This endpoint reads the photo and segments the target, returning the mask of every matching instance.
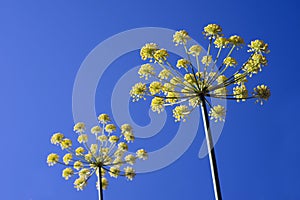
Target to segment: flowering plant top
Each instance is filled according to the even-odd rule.
[[[152,97],[151,108],[154,111],[159,113],[164,110],[165,106],[175,106],[173,110],[173,115],[176,121],[184,121],[191,112],[204,101],[210,108],[209,115],[214,121],[223,121],[226,113],[225,108],[221,105],[212,106],[208,99],[213,98],[235,100],[238,102],[253,98],[261,104],[269,98],[271,94],[270,90],[267,86],[263,84],[256,86],[251,94],[249,94],[246,84],[252,76],[262,71],[263,67],[267,65],[267,59],[264,54],[269,53],[268,44],[259,39],[251,41],[247,46],[250,54],[247,60],[243,63],[239,64],[233,55],[235,50],[240,50],[244,45],[244,41],[240,36],[234,35],[227,38],[223,35],[221,26],[215,24],[208,24],[204,29],[203,34],[209,41],[207,52],[204,56],[200,55],[202,51],[201,46],[197,45],[188,46],[188,41],[191,39],[187,31],[183,30],[177,31],[173,36],[173,41],[176,46],[182,45],[186,54],[186,58],[182,58],[177,61],[176,65],[172,64],[168,61],[169,54],[167,50],[159,47],[156,43],[148,43],[143,46],[140,51],[141,60],[148,60],[151,62],[142,65],[138,72],[141,78],[148,79],[152,76],[155,80],[148,85],[142,82],[136,83],[131,89],[130,94],[134,101],[141,99],[145,99],[145,95]],[[156,71],[152,63],[155,62],[161,67],[161,71]],[[222,60],[220,55],[225,55]],[[214,55],[213,47],[216,50]]]
[[[72,141],[64,136],[62,133],[55,133],[51,138],[51,143],[60,146],[62,150],[67,151],[60,162],[59,154],[53,153],[49,154],[47,158],[47,162],[50,167],[58,163],[67,167],[62,171],[62,175],[66,180],[70,179],[73,175],[78,175],[78,177],[74,182],[74,187],[78,190],[83,190],[91,176],[96,173],[98,180],[97,187],[101,185],[101,190],[107,188],[108,184],[108,180],[105,177],[107,171],[110,176],[116,178],[119,176],[124,176],[129,180],[133,180],[136,174],[134,169],[132,167],[137,159],[147,160],[148,156],[147,152],[143,149],[137,150],[135,154],[128,153],[128,143],[133,142],[135,138],[134,136],[132,127],[128,124],[123,124],[121,127],[121,133],[116,136],[117,127],[111,123],[110,117],[106,114],[101,114],[98,118],[100,125],[94,126],[91,130],[91,134],[95,135],[96,143],[88,145],[88,135],[85,133],[86,129],[85,124],[81,122],[77,123],[74,127],[74,131],[78,135],[77,140],[80,145],[79,147],[75,148]],[[121,171],[121,167],[123,167],[123,172]],[[101,178],[101,184],[99,181]]]

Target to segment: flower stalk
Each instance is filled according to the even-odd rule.
[[[200,97],[201,103],[201,108],[203,121],[205,132],[206,139],[208,152],[210,165],[212,179],[213,181],[213,186],[214,190],[215,200],[222,200],[221,190],[220,185],[216,158],[214,149],[214,145],[212,136],[211,132],[209,119],[208,112],[206,106],[205,99],[202,95],[202,97]]]
[[[103,191],[102,180],[101,169],[99,166],[98,171],[98,175],[99,173],[98,178],[98,185],[99,183],[98,194],[99,200],[103,200],[104,199],[103,196]]]

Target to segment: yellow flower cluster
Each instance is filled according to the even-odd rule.
[[[180,68],[185,68],[185,69],[189,67],[187,66],[191,63],[187,60],[185,59],[179,59],[177,62],[176,68],[177,66],[180,70]]]
[[[204,26],[204,30],[203,34],[210,39],[212,38],[216,38],[222,36],[223,34],[222,35],[222,30],[221,26],[220,26],[216,24],[211,24],[207,25],[205,28]]]
[[[154,56],[154,54],[158,49],[159,48],[157,44],[151,43],[146,44],[141,50],[140,53],[142,59],[144,60],[148,59],[152,59]]]
[[[188,40],[190,40],[191,39],[187,32],[188,31],[182,30],[178,31],[173,35],[173,42],[174,42],[176,46],[180,44],[186,44]]]
[[[220,105],[219,105],[212,107],[209,113],[209,117],[210,116],[212,120],[215,120],[215,122],[220,121],[224,121],[225,119],[226,112],[224,107]]]
[[[210,107],[210,117],[216,121],[223,121],[225,117],[226,112],[224,107],[220,105],[211,105],[209,98],[230,99],[228,100],[245,101],[249,99],[255,98],[260,102],[267,100],[270,96],[270,91],[268,87],[264,85],[259,86],[255,88],[253,93],[250,96],[246,87],[247,80],[262,70],[262,67],[267,65],[267,59],[264,54],[269,53],[268,45],[261,40],[253,40],[248,46],[251,53],[249,57],[244,63],[239,65],[236,58],[231,57],[234,51],[240,50],[240,46],[244,45],[244,39],[238,35],[234,35],[227,38],[223,35],[221,26],[214,24],[210,24],[204,27],[203,35],[209,39],[208,49],[205,55],[200,55],[202,48],[198,45],[193,45],[189,46],[187,41],[191,39],[186,30],[177,31],[173,36],[173,41],[176,45],[182,45],[186,53],[186,57],[178,59],[176,65],[169,62],[167,50],[158,48],[160,46],[154,43],[149,43],[142,47],[140,52],[142,60],[153,59],[161,68],[157,76],[151,66],[141,68],[139,74],[142,78],[153,77],[155,80],[148,84],[140,82],[134,85],[131,90],[130,94],[134,101],[148,96],[152,96],[151,107],[152,111],[160,113],[164,110],[165,106],[174,106],[173,111],[173,115],[176,121],[185,121],[186,117],[197,107],[204,104]],[[214,46],[218,51],[211,50]],[[227,70],[231,67],[235,67],[235,69]],[[196,58],[191,60],[191,55]],[[222,60],[221,55],[226,55]]]
[[[138,73],[140,76],[140,78],[145,78],[145,80],[148,80],[148,78],[155,75],[155,71],[154,67],[150,64],[146,63],[148,64],[143,64],[140,68],[138,72]]]
[[[188,53],[196,57],[197,56],[199,56],[202,50],[201,46],[197,45],[194,45],[189,48],[189,52]]]
[[[263,101],[267,101],[271,95],[271,91],[270,90],[267,86],[263,85],[260,85],[255,88],[254,89],[254,96],[258,98],[257,99],[256,102],[260,102],[262,106],[263,102]]]
[[[137,150],[135,154],[128,153],[128,143],[133,142],[135,138],[134,136],[132,127],[128,124],[123,124],[121,127],[121,132],[119,136],[112,134],[117,131],[117,127],[111,123],[110,117],[106,114],[101,114],[98,118],[100,125],[97,125],[91,128],[91,133],[96,139],[96,143],[89,145],[88,142],[88,136],[85,132],[85,124],[81,122],[75,124],[74,129],[75,133],[78,135],[77,140],[82,146],[78,146],[76,149],[72,148],[72,141],[64,136],[62,133],[55,133],[51,138],[51,143],[55,145],[60,145],[62,149],[64,149],[68,152],[63,156],[62,161],[59,161],[59,155],[54,153],[49,154],[47,158],[47,162],[50,167],[58,163],[67,166],[62,172],[63,179],[69,180],[73,175],[77,174],[78,178],[74,182],[74,187],[78,190],[83,190],[86,185],[90,177],[95,173],[98,177],[98,182],[102,180],[102,189],[106,189],[108,185],[108,180],[104,177],[106,171],[112,177],[116,178],[121,175],[126,177],[128,180],[132,180],[135,176],[135,170],[130,166],[134,165],[137,159],[146,160],[148,156],[147,152],[143,149]],[[120,168],[124,166],[122,170]]]

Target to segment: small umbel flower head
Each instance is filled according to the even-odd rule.
[[[228,46],[229,42],[229,40],[223,37],[218,37],[214,42],[216,48],[226,48]]]
[[[189,48],[189,52],[187,52],[195,57],[199,56],[202,50],[202,47],[198,45],[194,45]]]
[[[267,44],[262,40],[260,40],[256,39],[258,40],[251,41],[250,45],[247,46],[251,49],[247,50],[250,52],[263,53],[269,53],[268,44]]]
[[[141,49],[140,54],[140,55],[142,59],[142,60],[151,59],[153,58],[155,53],[159,48],[157,44],[153,43],[147,43],[149,44],[145,44],[145,46]]]
[[[98,119],[101,124],[105,124],[109,122],[110,122],[110,117],[106,114],[100,114],[98,117]]]
[[[144,160],[148,158],[147,152],[143,149],[137,150],[135,154],[128,153],[128,143],[134,141],[133,128],[128,124],[124,124],[121,126],[121,130],[118,136],[115,134],[117,131],[117,127],[111,123],[111,120],[107,114],[102,114],[98,117],[100,124],[95,126],[91,129],[91,134],[96,138],[96,143],[89,145],[88,142],[88,136],[85,132],[85,124],[81,122],[74,125],[74,130],[77,135],[77,140],[80,145],[76,148],[71,148],[72,141],[60,133],[55,133],[51,138],[51,143],[55,145],[59,145],[63,146],[67,153],[62,156],[63,157],[62,161],[59,160],[60,156],[58,154],[54,153],[49,154],[47,158],[47,162],[49,166],[53,166],[56,164],[60,164],[67,167],[62,172],[62,176],[66,181],[77,175],[78,177],[74,182],[74,187],[78,190],[83,190],[87,184],[88,181],[93,174],[96,174],[98,178],[97,187],[99,189],[106,189],[108,185],[108,180],[104,177],[106,173],[115,178],[121,176],[125,176],[128,180],[132,180],[135,176],[135,171],[131,166],[135,163],[137,159]],[[99,187],[99,181],[100,179],[102,188]]]
[[[84,132],[85,130],[85,124],[81,122],[77,123],[74,127],[74,131],[80,133]]]
[[[204,30],[203,34],[210,39],[212,38],[216,38],[222,36],[223,34],[222,35],[222,30],[221,26],[220,26],[216,24],[208,24],[205,28],[204,26]]]
[[[261,40],[253,40],[248,46],[249,57],[243,62],[235,53],[242,50],[240,47],[244,45],[244,40],[241,36],[233,35],[229,37],[225,37],[222,33],[222,27],[216,24],[210,24],[205,27],[203,33],[209,42],[207,52],[201,55],[202,48],[198,45],[189,46],[187,41],[191,39],[189,35],[186,31],[177,31],[173,36],[173,41],[175,45],[182,44],[186,55],[177,60],[177,63],[172,63],[169,58],[165,56],[155,57],[155,52],[160,51],[157,45],[152,45],[152,54],[141,58],[153,59],[162,70],[156,69],[158,75],[154,74],[153,69],[140,69],[144,73],[138,72],[142,79],[148,75],[153,77],[153,81],[145,83],[141,82],[134,85],[129,93],[135,102],[136,101],[147,96],[151,97],[151,110],[160,114],[168,106],[172,107],[173,111],[173,116],[176,122],[185,121],[190,113],[198,107],[204,106],[208,107],[210,119],[216,122],[224,121],[226,113],[225,108],[221,105],[212,105],[211,98],[233,100],[239,102],[245,102],[246,100],[255,98],[260,103],[269,99],[271,93],[269,88],[264,85],[256,86],[253,93],[249,93],[246,85],[254,75],[259,74],[268,63],[265,54],[269,52],[268,48],[268,44]],[[142,47],[141,52],[149,52],[149,43]]]
[[[180,44],[186,45],[187,41],[191,39],[187,32],[188,31],[182,30],[175,32],[175,34],[173,36],[173,42],[174,42],[176,46]]]
[[[225,108],[223,106],[219,105],[212,107],[209,113],[209,116],[217,122],[218,121],[222,121],[226,120],[224,118],[226,114]]]
[[[160,49],[156,51],[155,52],[153,56],[156,62],[158,62],[162,63],[167,60],[168,55],[169,56],[168,52],[164,49]]]
[[[145,80],[148,80],[148,78],[155,75],[155,71],[154,67],[150,64],[146,63],[148,64],[145,64],[141,65],[140,69],[139,69],[138,73],[140,76],[140,78],[145,78]]]
[[[229,43],[236,46],[240,46],[244,44],[244,42],[243,38],[239,37],[241,36],[234,35],[229,38]]]
[[[265,85],[260,85],[255,88],[254,89],[254,95],[257,99],[256,102],[260,102],[261,106],[263,103],[263,101],[267,101],[271,95],[271,92],[269,88]]]
[[[142,99],[146,99],[144,97],[146,93],[147,89],[146,84],[142,83],[138,83],[136,84],[135,84],[132,88],[130,92],[131,97],[135,100],[133,101],[139,101],[137,100],[144,98]]]

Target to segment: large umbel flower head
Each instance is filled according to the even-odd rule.
[[[170,63],[168,60],[169,55],[167,50],[160,48],[156,43],[149,43],[142,47],[140,53],[142,60],[150,59],[150,63],[142,65],[138,73],[141,78],[147,79],[152,76],[155,80],[148,85],[142,81],[134,85],[129,93],[135,102],[148,96],[152,97],[151,108],[154,111],[159,113],[164,110],[165,106],[176,106],[173,110],[173,115],[176,121],[184,121],[191,111],[204,102],[210,107],[209,116],[216,121],[223,121],[226,113],[225,108],[220,105],[212,106],[208,99],[213,98],[235,100],[238,102],[253,98],[262,104],[271,97],[270,89],[265,85],[259,85],[254,88],[250,95],[245,83],[255,75],[262,71],[263,67],[267,65],[267,59],[264,54],[269,53],[268,44],[261,40],[255,40],[250,42],[248,51],[250,54],[247,60],[240,65],[234,55],[235,51],[240,49],[244,45],[244,41],[240,36],[234,35],[227,38],[223,36],[221,26],[214,24],[208,24],[204,29],[203,34],[209,41],[207,53],[205,55],[201,54],[202,48],[198,45],[188,46],[188,41],[191,38],[185,30],[177,31],[172,38],[176,46],[182,45],[187,57],[179,59],[175,65]],[[151,62],[159,64],[161,71],[156,71]],[[222,59],[220,55],[225,55]]]
[[[100,178],[101,176],[102,189],[106,189],[108,185],[108,181],[105,177],[106,173],[115,178],[119,176],[125,176],[128,180],[132,180],[136,176],[135,171],[131,166],[135,164],[136,159],[146,160],[148,157],[147,153],[144,149],[140,149],[134,154],[128,154],[128,143],[133,142],[135,138],[133,134],[132,127],[128,124],[122,124],[120,134],[116,134],[117,128],[114,124],[110,123],[110,117],[106,114],[102,114],[98,117],[100,125],[95,126],[91,129],[91,133],[96,137],[96,143],[88,145],[88,136],[85,132],[85,124],[81,122],[77,123],[74,127],[75,134],[78,134],[77,141],[81,145],[77,147],[73,147],[73,142],[61,133],[55,133],[51,138],[51,143],[60,146],[62,150],[67,151],[60,162],[59,154],[52,153],[48,155],[47,162],[50,167],[58,163],[67,167],[62,171],[62,175],[66,180],[70,179],[73,175],[77,175],[78,177],[74,182],[74,187],[78,190],[83,190],[92,174],[97,174],[99,181],[99,171],[101,170]]]

